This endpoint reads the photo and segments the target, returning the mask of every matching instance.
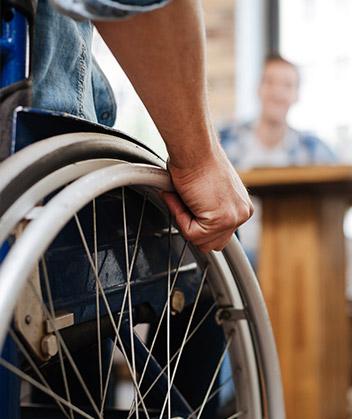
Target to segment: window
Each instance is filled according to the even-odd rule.
[[[330,144],[344,161],[352,162],[352,45],[352,2],[348,0],[280,0],[280,31],[279,35],[280,43],[280,52],[286,58],[298,64],[301,72],[301,97],[299,102],[291,112],[289,119],[294,127],[312,130]]]

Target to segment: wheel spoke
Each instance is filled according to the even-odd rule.
[[[135,358],[134,348],[133,329],[132,299],[131,294],[131,285],[130,281],[131,279],[130,274],[129,261],[128,238],[127,224],[126,207],[125,193],[125,189],[123,186],[122,191],[122,197],[123,219],[124,245],[125,251],[126,274],[127,280],[126,278],[126,283],[128,303],[129,330],[130,334],[131,355],[132,361],[132,365],[133,375],[134,381],[137,381],[136,373]],[[137,397],[137,393],[134,389],[134,397],[136,402]],[[136,418],[139,419],[139,413],[137,410],[136,414]]]
[[[205,396],[197,417],[197,419],[199,419],[201,416],[203,412],[205,406],[207,402],[211,391],[216,379],[218,375],[222,364],[228,350],[232,341],[232,335],[231,335],[228,340],[221,356],[217,365],[212,378]]]
[[[135,360],[134,340],[133,319],[132,306],[131,283],[131,278],[132,268],[130,271],[129,264],[128,237],[127,224],[126,205],[125,192],[125,188],[122,188],[122,196],[123,218],[124,241],[125,249],[126,271],[127,280],[126,284],[128,296],[128,305],[129,327],[130,336],[131,354],[132,361],[133,379],[137,383],[136,365]],[[146,197],[144,199],[142,211],[139,224],[139,229],[141,228],[145,205]],[[136,405],[138,402],[138,398],[137,389],[134,389],[134,401]],[[137,408],[136,413],[136,419],[139,419],[139,411]],[[135,247],[136,253],[138,248],[138,244],[136,242]],[[139,231],[137,234],[141,232]]]
[[[204,271],[200,285],[198,290],[189,320],[187,326],[183,339],[180,349],[180,351],[177,357],[172,376],[170,386],[172,386],[177,370],[179,362],[180,361],[185,344],[193,319],[195,312],[196,308],[197,308],[200,296],[204,286],[208,270],[207,266]],[[163,405],[159,419],[162,419],[167,401],[169,397],[169,390]]]
[[[171,419],[171,398],[170,394],[171,388],[171,374],[170,351],[170,317],[171,309],[170,311],[171,279],[171,230],[172,226],[171,221],[171,216],[169,213],[169,221],[168,244],[168,265],[167,270],[168,268],[167,283],[167,326],[166,337],[167,343],[166,341],[167,351],[167,377],[168,387],[167,391],[168,395],[168,418]]]
[[[245,413],[246,412],[241,412],[243,411],[236,413],[226,418],[227,419],[235,419],[240,417],[244,415]]]
[[[163,322],[167,308],[167,301],[166,301],[161,315],[158,324],[154,337],[149,350],[149,354],[144,367],[140,378],[139,385],[141,385],[148,365],[152,355],[153,350]],[[188,242],[185,242],[180,256],[172,283],[170,289],[167,299],[169,300],[171,296],[171,294],[176,284],[182,263],[183,263],[184,258],[188,244]]]
[[[103,404],[103,384],[102,361],[101,338],[100,305],[99,292],[99,288],[96,282],[95,286],[96,296],[96,313],[97,331],[98,353],[99,382],[100,396],[101,404]],[[94,258],[95,268],[98,272],[98,253],[97,234],[96,211],[96,201],[97,200],[93,199],[93,229],[94,251]]]
[[[97,414],[99,418],[101,418],[100,413],[95,402],[94,401],[91,394],[88,389],[73,358],[59,330],[57,329],[55,321],[50,312],[39,295],[33,284],[30,283],[33,291],[42,307],[45,314],[46,315],[51,327],[55,332],[55,334],[58,340],[58,348],[61,346],[78,380],[92,407]]]
[[[207,404],[223,389],[226,385],[227,384],[233,379],[232,375],[231,375],[214,391],[210,394],[206,403]],[[189,415],[187,419],[189,419],[193,417],[198,413],[202,406],[202,404],[201,404]]]
[[[131,265],[127,275],[130,281],[138,252],[143,221],[147,199],[147,193],[145,193],[138,225],[137,233],[132,257]],[[117,337],[114,338],[112,353],[109,362],[108,372],[106,382],[104,387],[103,400],[102,398],[101,413],[102,413],[104,406],[107,393],[108,385],[112,369],[114,356],[116,349],[117,341]],[[121,325],[127,294],[127,286],[125,290],[122,306],[118,324],[117,329],[119,332]]]
[[[89,415],[63,398],[53,391],[40,383],[36,380],[16,367],[12,364],[0,357],[0,365],[7,369],[23,380],[27,381],[30,384],[37,388],[44,393],[66,406],[71,410],[75,412],[88,419],[94,419],[94,417]]]
[[[48,298],[49,310],[52,318],[55,319],[55,311],[51,291],[46,263],[44,256],[41,261],[44,275],[44,279],[47,296]],[[62,374],[66,396],[69,403],[71,403],[71,400],[69,386],[68,384],[66,370],[63,358],[61,343],[58,338],[58,352],[60,364],[60,367]],[[57,331],[56,322],[54,320],[53,325],[55,335]],[[71,419],[73,419],[73,412],[74,411],[70,410],[70,415]]]
[[[212,303],[214,304],[209,308],[205,314],[192,331],[187,338],[185,344],[186,345],[196,333],[200,328],[201,326],[205,321],[216,306],[216,303]],[[155,379],[148,388],[145,392],[143,396],[143,399],[147,398],[146,397],[154,387],[164,372],[166,371],[167,365],[159,372],[159,373]],[[181,347],[178,348],[178,349],[173,355],[170,360],[171,363],[175,360],[177,356],[180,352],[181,351]],[[127,419],[130,419],[133,413],[134,413],[134,409],[129,414]]]
[[[188,242],[185,242],[182,249],[181,254],[179,258],[172,284],[165,303],[163,309],[161,316],[159,320],[158,325],[149,350],[148,356],[146,361],[138,384],[141,386],[148,366],[151,358],[154,347],[158,337],[167,308],[167,301],[169,301],[177,280],[184,258],[188,246]],[[162,375],[165,372],[167,365],[159,374],[147,391],[144,395],[143,400],[149,392],[154,386],[158,380]],[[135,405],[132,404],[129,414],[127,419],[130,419],[133,414],[135,410]]]
[[[108,315],[116,337],[121,350],[124,356],[135,387],[141,400],[142,406],[147,419],[149,419],[149,415],[146,408],[141,396],[137,382],[134,378],[133,373],[133,369],[129,360],[125,349],[122,341],[119,335],[119,331],[110,306],[103,287],[100,280],[98,273],[94,265],[85,236],[78,218],[77,214],[75,214],[75,218],[77,226],[79,230],[80,236],[88,258],[89,262],[94,274],[96,282],[97,282],[99,289],[101,295]],[[120,315],[120,319],[123,314],[121,311]],[[125,292],[126,296],[128,294]]]
[[[107,376],[105,383],[101,405],[100,414],[103,415],[103,412],[108,389],[108,385],[110,380],[111,373],[113,365],[114,356],[116,348],[117,342],[117,337],[114,338],[114,339],[112,351],[109,362],[109,364]]]
[[[52,390],[49,384],[32,358],[31,356],[25,347],[19,339],[16,334],[11,327],[9,330],[9,334],[19,349],[26,359],[29,364],[42,382],[42,384],[46,386],[48,389],[52,391]],[[55,401],[58,405],[60,409],[67,418],[71,418],[70,417],[64,408],[61,402],[55,399]]]

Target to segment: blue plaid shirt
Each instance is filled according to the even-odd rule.
[[[331,149],[322,141],[316,136],[306,132],[302,132],[289,128],[282,145],[282,152],[285,156],[284,161],[280,164],[268,162],[267,166],[276,165],[284,166],[289,165],[295,166],[300,165],[329,164],[337,163],[337,158]],[[253,135],[253,124],[249,123],[237,127],[234,125],[228,125],[220,130],[221,143],[232,164],[239,169],[249,169],[252,168],[245,165],[246,158],[252,151],[253,143],[248,139]]]

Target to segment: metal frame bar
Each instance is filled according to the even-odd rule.
[[[280,0],[267,0],[267,53],[270,54],[279,53],[280,49]]]

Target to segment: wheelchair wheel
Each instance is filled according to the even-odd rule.
[[[29,167],[38,169],[33,181],[26,183],[29,189],[8,204],[3,216],[11,221],[11,230],[3,229],[3,237],[8,237],[16,224],[17,237],[3,263],[0,272],[0,344],[2,348],[6,336],[16,350],[16,357],[8,357],[4,350],[0,363],[18,378],[18,400],[23,399],[24,388],[29,393],[20,404],[22,418],[86,417],[91,418],[211,418],[284,419],[279,369],[268,317],[254,276],[235,238],[224,253],[214,252],[206,256],[201,254],[184,240],[170,220],[168,213],[155,190],[170,190],[171,186],[166,171],[153,166],[116,162],[122,156],[118,152],[98,159],[87,158],[83,151],[78,157],[50,170],[33,157]],[[134,396],[128,409],[116,411],[111,393],[114,362],[118,353],[123,359],[134,388]],[[147,160],[151,156],[139,150],[139,161]],[[147,332],[139,336],[136,329],[142,324]],[[17,175],[2,188],[6,196],[6,186],[16,183]]]

